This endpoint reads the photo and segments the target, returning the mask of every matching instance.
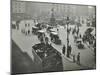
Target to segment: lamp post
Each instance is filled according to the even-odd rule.
[[[69,57],[69,52],[68,48],[69,44],[69,28],[68,30],[69,22],[69,18],[68,16],[66,20],[67,28],[67,57]]]
[[[70,10],[70,6],[68,5],[67,9],[67,13],[68,15],[66,20],[67,28],[67,46],[69,43],[69,29],[68,31],[69,24],[69,20]]]
[[[69,28],[68,30],[69,24],[69,18],[68,16],[66,20],[67,28],[67,42],[69,45],[68,39],[69,41]]]

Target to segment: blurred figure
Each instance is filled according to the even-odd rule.
[[[65,49],[66,49],[65,45],[63,45],[62,52],[65,56]]]
[[[28,24],[28,36],[30,33],[30,24]]]
[[[80,51],[77,56],[77,64],[81,65],[80,64]]]
[[[71,55],[72,48],[70,44],[69,47],[69,55]]]
[[[73,62],[75,62],[75,55],[73,55]]]

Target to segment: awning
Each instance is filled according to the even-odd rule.
[[[51,32],[52,34],[57,35],[59,33],[54,32]]]
[[[55,28],[49,30],[53,31],[57,31],[57,29]]]
[[[33,26],[32,27],[32,28],[36,28],[37,29],[39,27]]]
[[[47,32],[46,31],[46,29],[41,29],[43,30],[38,30],[38,32],[43,33]]]

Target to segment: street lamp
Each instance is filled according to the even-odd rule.
[[[67,42],[69,45],[68,39],[69,41],[69,36],[68,38],[69,34],[68,28],[69,24],[69,18],[68,16],[66,20],[67,28]]]
[[[68,27],[70,22],[69,23],[69,18],[68,16],[66,20],[67,28],[67,57],[69,57],[68,47],[69,43],[69,31]]]

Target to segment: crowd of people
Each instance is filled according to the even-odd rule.
[[[70,34],[72,35],[74,39],[74,43],[75,43],[78,49],[83,49],[86,47],[83,45],[87,45],[87,42],[89,47],[92,45],[92,47],[94,51],[94,56],[96,52],[95,46],[96,48],[96,41],[95,36],[96,38],[95,31],[95,24],[94,17],[92,21],[91,22],[88,18],[86,24],[86,29],[83,35],[81,32],[83,30],[80,29],[82,26],[83,23],[83,26],[85,22],[82,20],[82,24],[81,22],[79,25],[79,23],[74,26],[74,28],[73,28],[68,25],[66,26],[68,26],[67,29],[67,55],[66,55],[69,59],[71,54],[73,59],[73,62],[77,61],[75,62],[80,65],[80,52],[78,52],[76,56],[76,61],[75,59],[75,55],[73,54],[72,56],[71,51],[72,53],[72,47],[69,42],[70,42],[69,38]],[[62,49],[62,52],[65,56],[65,51],[66,53],[65,49],[66,50],[65,44]],[[94,35],[90,33],[93,31],[94,31]]]

